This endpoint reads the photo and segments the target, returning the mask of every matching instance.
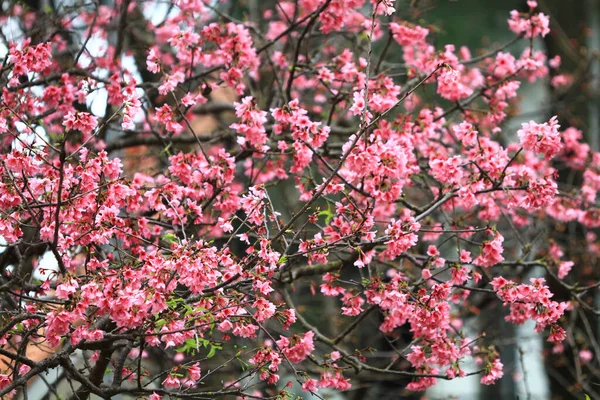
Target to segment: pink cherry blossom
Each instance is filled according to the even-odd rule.
[[[522,128],[518,132],[519,139],[524,149],[542,154],[546,157],[551,158],[559,153],[561,144],[560,135],[558,131],[560,127],[557,122],[556,117],[552,117],[548,123],[538,124],[532,121],[522,124]]]

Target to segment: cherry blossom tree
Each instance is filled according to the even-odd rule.
[[[600,187],[600,155],[584,142],[582,132],[554,117],[525,123],[511,131],[505,121],[519,114],[518,95],[523,82],[547,81],[556,88],[570,85],[574,77],[560,73],[560,57],[547,58],[539,41],[550,33],[553,24],[532,0],[523,11],[507,11],[506,29],[515,35],[509,42],[486,49],[434,45],[435,29],[419,23],[390,0],[277,0],[243,7],[236,2],[199,0],[156,1],[3,2],[0,126],[0,296],[2,307],[0,396],[13,396],[50,369],[61,368],[72,399],[126,395],[136,398],[291,398],[293,384],[312,397],[378,381],[401,382],[403,390],[420,392],[440,381],[476,375],[488,386],[504,376],[499,338],[471,325],[490,303],[503,305],[502,323],[519,325],[531,320],[556,353],[568,354],[574,375],[564,378],[592,397],[599,396],[590,379],[600,377],[595,324],[600,313],[592,301],[600,284],[589,274],[570,275],[600,254],[600,209],[596,198]],[[577,231],[588,259],[568,259],[563,230]],[[151,166],[126,160],[135,147],[152,156]],[[569,294],[568,299],[553,299],[552,284]],[[47,348],[44,358],[31,357],[31,348]],[[535,267],[545,271],[545,278],[528,278]],[[209,118],[214,129],[201,131],[203,118]],[[465,368],[467,360],[475,360],[477,368]],[[226,92],[233,101],[218,100]],[[54,269],[42,257],[56,261]]]

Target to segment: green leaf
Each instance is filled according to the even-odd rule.
[[[183,346],[177,348],[177,351],[182,353],[191,354],[195,354],[196,351],[198,347],[198,344],[195,339],[190,338],[185,341]]]
[[[323,211],[321,211],[317,214],[320,216],[324,216],[326,217],[325,222],[327,224],[329,224],[333,218],[334,217],[334,213],[332,212],[330,204],[328,204],[328,209]]]
[[[216,353],[216,348],[215,346],[211,346],[211,347],[208,354],[207,353],[207,358],[209,358],[209,359],[213,357]]]
[[[166,242],[170,244],[172,244],[176,242],[177,241],[177,237],[172,233],[168,233],[164,235],[162,239]]]
[[[160,155],[166,154],[167,155],[171,155],[171,151],[172,143],[169,143],[160,153]]]
[[[188,316],[194,313],[194,311],[193,307],[188,304],[184,304],[184,307],[186,311],[184,315],[187,316]]]

